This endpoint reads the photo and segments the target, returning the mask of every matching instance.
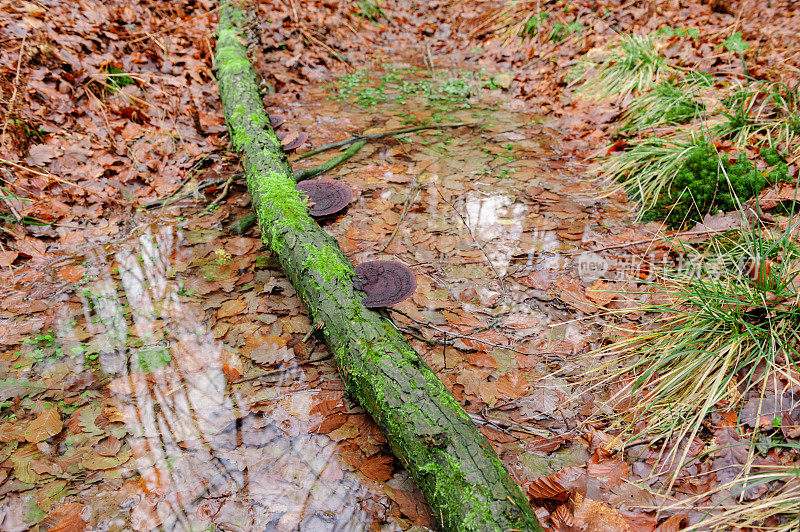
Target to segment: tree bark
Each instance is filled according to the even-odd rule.
[[[542,530],[521,488],[515,483],[491,447],[455,399],[391,323],[361,303],[363,294],[353,289],[353,267],[333,239],[308,216],[304,202],[295,187],[292,170],[271,127],[259,95],[257,78],[243,44],[246,14],[240,1],[222,0],[214,66],[232,146],[242,154],[252,204],[257,216],[263,241],[273,251],[333,353],[349,395],[371,414],[385,434],[393,451],[418,484],[445,531],[479,531]]]

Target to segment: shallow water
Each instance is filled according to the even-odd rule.
[[[238,194],[228,204],[212,214],[195,215],[191,200],[132,220],[114,219],[99,229],[61,240],[58,261],[17,272],[17,283],[0,294],[6,305],[0,316],[2,399],[0,446],[1,512],[8,530],[23,529],[66,502],[92,530],[400,530],[432,524],[422,496],[391,454],[375,423],[347,399],[326,347],[313,337],[306,338],[311,326],[292,288],[253,233],[235,237],[223,231],[222,223],[246,211]],[[315,146],[360,130],[401,128],[405,119],[480,122],[474,126],[422,131],[405,138],[373,143],[327,176],[347,181],[357,195],[348,212],[325,226],[354,263],[379,259],[400,261],[414,268],[420,286],[414,296],[389,314],[471,414],[521,482],[586,459],[582,446],[557,444],[558,436],[571,433],[567,384],[550,379],[545,388],[534,383],[549,371],[548,360],[568,357],[586,347],[594,332],[573,319],[564,296],[578,280],[564,281],[574,251],[590,240],[604,211],[591,183],[574,177],[582,168],[558,157],[558,131],[522,112],[499,91],[476,88],[469,105],[435,102],[427,94],[410,93],[399,103],[391,88],[387,100],[365,108],[352,103],[357,96],[338,101],[322,86],[311,87],[301,103],[269,97],[268,102],[288,115],[289,123],[311,132]],[[378,80],[386,71],[414,82],[427,79],[427,73],[401,66],[371,75]]]

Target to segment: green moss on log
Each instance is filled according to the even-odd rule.
[[[364,307],[352,283],[353,266],[342,253],[337,243],[308,216],[305,203],[296,189],[293,174],[260,100],[257,77],[247,57],[242,38],[246,15],[240,2],[222,0],[215,63],[215,71],[232,144],[242,155],[252,203],[265,244],[273,250],[315,324],[322,324],[321,333],[333,353],[349,394],[373,416],[385,434],[393,451],[420,487],[444,530],[484,532],[535,531],[542,530],[526,497],[460,405],[394,326],[378,313]]]

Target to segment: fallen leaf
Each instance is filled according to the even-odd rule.
[[[359,469],[362,474],[368,478],[380,482],[385,482],[392,478],[393,469],[393,459],[391,456],[379,455],[369,459],[361,465]]]
[[[548,477],[540,477],[530,482],[526,486],[526,491],[530,499],[535,500],[553,500],[564,503],[568,498],[569,494],[566,488],[559,483],[553,476]]]
[[[49,512],[45,518],[38,523],[38,529],[50,532],[83,532],[87,529],[88,523],[83,519],[81,515],[86,506],[79,503],[73,502],[62,506]]]
[[[564,276],[555,281],[554,286],[554,293],[564,302],[585,313],[590,314],[596,311],[598,307],[592,300],[588,298],[584,289],[580,282],[576,279]]]
[[[103,439],[94,446],[95,451],[102,456],[114,456],[118,453],[122,446],[122,442],[117,438],[113,436],[110,436]]]
[[[614,291],[614,284],[601,280],[596,280],[586,291],[586,296],[601,307],[603,307],[615,299],[617,295]]]
[[[497,393],[509,399],[517,399],[527,394],[530,388],[530,384],[523,374],[518,371],[510,371],[495,381]]]
[[[168,470],[151,467],[141,472],[140,484],[146,493],[161,496],[165,495],[168,488],[171,482],[170,477],[170,473]]]
[[[62,267],[58,272],[58,276],[63,280],[70,283],[76,283],[82,279],[84,275],[86,270],[85,266],[78,264],[72,264]]]
[[[28,154],[27,161],[34,166],[44,166],[50,163],[54,159],[63,154],[63,150],[60,147],[48,144],[38,144],[30,147]]]
[[[238,354],[224,349],[221,354],[222,370],[229,382],[233,382],[239,379],[244,371],[244,366]]]
[[[19,255],[16,251],[6,250],[0,250],[0,267],[8,267],[12,265]]]
[[[62,422],[57,410],[54,408],[41,413],[37,418],[30,422],[25,432],[25,437],[28,442],[36,443],[41,442],[59,433],[63,428]]]
[[[238,299],[234,299],[223,302],[220,306],[217,313],[219,319],[226,318],[243,313],[247,307],[247,302],[240,298]]]

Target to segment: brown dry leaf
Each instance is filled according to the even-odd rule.
[[[560,502],[566,502],[569,494],[566,488],[559,483],[553,476],[548,477],[540,477],[530,482],[526,486],[526,491],[530,499],[543,500],[556,500]]]
[[[147,378],[145,374],[139,373],[133,373],[135,374],[125,375],[116,378],[109,382],[108,387],[111,392],[122,395],[134,395],[139,396],[147,392],[148,388]]]
[[[27,161],[34,166],[44,166],[50,163],[54,159],[62,155],[64,151],[59,146],[48,144],[39,144],[30,147],[28,154]]]
[[[112,457],[100,455],[96,451],[92,450],[85,454],[81,460],[81,466],[90,470],[103,470],[115,468],[129,460],[131,455],[129,451],[123,451]]]
[[[62,506],[49,512],[45,518],[38,524],[39,530],[46,530],[49,532],[84,532],[89,524],[81,517],[81,515],[86,506],[79,503],[72,502]]]
[[[124,416],[117,407],[113,405],[110,405],[103,408],[103,415],[108,421],[113,422],[124,422],[125,418]]]
[[[517,399],[527,394],[530,388],[530,385],[527,379],[518,371],[510,371],[495,381],[497,393],[509,399]]]
[[[25,437],[26,441],[34,443],[41,442],[61,432],[63,425],[57,410],[53,408],[39,415],[35,420],[31,421],[25,431]]]
[[[20,255],[16,251],[4,250],[0,250],[0,267],[5,268],[11,266],[16,259]]]
[[[245,255],[255,250],[261,243],[260,241],[254,238],[242,237],[236,237],[228,240],[225,244],[225,250],[235,256],[240,256]]]
[[[526,450],[531,453],[548,454],[562,447],[568,440],[561,436],[543,437],[535,436],[526,444]]]
[[[139,503],[135,506],[131,512],[131,527],[136,531],[146,531],[153,530],[161,524],[166,516],[166,514],[162,515],[158,510],[157,503],[153,496],[148,496],[141,499]]]
[[[489,330],[469,335],[469,338],[462,338],[459,340],[463,341],[467,348],[479,351],[490,351],[497,346],[505,346],[510,344],[509,338],[497,331]]]
[[[160,496],[165,495],[171,482],[170,477],[170,473],[168,470],[151,467],[141,472],[140,483],[141,487],[145,493]]]
[[[302,333],[306,333],[311,330],[311,323],[308,317],[303,315],[298,315],[294,316],[288,316],[281,319],[283,326],[283,331],[285,334]]]
[[[655,530],[655,532],[678,532],[681,528],[681,524],[684,519],[689,516],[687,514],[677,514],[670,517],[660,524]]]
[[[293,351],[285,347],[288,340],[283,337],[267,335],[268,336],[248,337],[244,346],[239,351],[243,356],[247,356],[256,363],[268,365],[287,361],[294,357]]]
[[[509,315],[503,319],[502,324],[505,327],[510,327],[518,329],[522,329],[533,328],[541,325],[542,321],[542,317],[529,313],[515,313]]]
[[[464,354],[465,358],[469,364],[479,367],[488,368],[496,368],[498,367],[497,363],[493,357],[484,351],[479,351],[475,352],[469,352]]]
[[[580,494],[575,494],[574,524],[579,527],[597,532],[617,532],[630,531],[631,527],[627,521],[617,510],[602,502],[582,497]]]
[[[702,222],[696,224],[690,231],[691,235],[683,236],[679,236],[680,240],[693,241],[699,241],[715,234],[728,231],[739,228],[742,223],[742,215],[737,211],[732,213],[720,213],[712,215],[705,215]]]
[[[601,458],[599,452],[595,452],[588,464],[587,473],[590,477],[596,478],[602,482],[604,486],[614,487],[622,483],[628,476],[629,466],[624,462],[609,458]]]
[[[594,302],[603,307],[616,298],[617,294],[613,292],[615,285],[609,282],[601,280],[596,280],[586,291],[586,296]]]
[[[110,436],[103,439],[94,446],[95,451],[102,456],[115,456],[120,450],[122,446],[122,442],[117,438],[113,436]]]
[[[567,505],[561,505],[553,511],[550,517],[557,531],[572,531],[574,526],[575,520],[573,515]]]
[[[17,250],[20,255],[33,258],[42,258],[46,256],[46,243],[33,237],[23,236],[25,237],[17,238],[16,243]]]
[[[229,382],[233,382],[239,379],[244,371],[244,365],[238,354],[224,349],[221,354],[222,370]]]
[[[478,393],[477,395],[480,400],[491,407],[496,403],[498,393],[497,390],[497,386],[496,382],[481,382],[478,386]]]
[[[223,302],[219,307],[217,314],[219,319],[226,318],[243,313],[248,308],[247,302],[240,298],[234,299]]]
[[[555,281],[554,286],[554,293],[564,302],[585,313],[590,314],[596,311],[598,307],[593,301],[588,298],[584,289],[579,280],[569,277],[564,276]]]
[[[379,455],[369,459],[361,465],[360,470],[361,473],[368,478],[380,482],[385,482],[392,478],[393,469],[393,458],[390,456]]]
[[[84,275],[86,270],[85,266],[78,264],[73,264],[62,267],[58,272],[58,276],[63,280],[70,283],[76,283],[82,279]]]

